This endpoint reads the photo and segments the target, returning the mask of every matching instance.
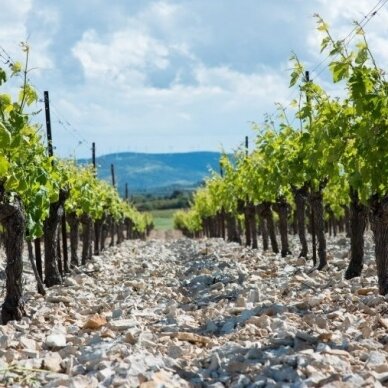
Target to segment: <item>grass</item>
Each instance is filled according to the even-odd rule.
[[[176,209],[165,209],[161,210],[154,210],[150,211],[153,217],[155,229],[158,230],[169,230],[174,229],[173,216],[173,214],[178,210]]]

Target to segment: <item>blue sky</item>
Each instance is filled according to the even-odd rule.
[[[274,102],[288,103],[293,92],[289,87],[289,58],[293,50],[312,70],[326,57],[319,53],[320,36],[315,29],[314,13],[320,13],[332,27],[333,34],[339,38],[345,37],[353,29],[352,20],[361,21],[379,0],[162,0],[158,1],[138,0],[2,0],[2,10],[0,14],[0,45],[15,59],[23,59],[18,43],[27,39],[31,47],[31,81],[40,91],[49,90],[52,107],[53,134],[56,151],[60,156],[90,156],[91,142],[95,140],[98,154],[127,151],[148,152],[177,152],[195,150],[232,150],[240,144],[246,135],[254,136],[249,122],[262,122],[265,112],[274,113]],[[367,36],[381,66],[385,69],[388,59],[388,5],[385,5],[366,25]],[[324,69],[327,62],[311,74],[335,92]],[[43,112],[39,121],[44,122]]]

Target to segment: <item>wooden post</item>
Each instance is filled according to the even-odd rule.
[[[94,221],[94,227],[93,225],[94,233],[94,255],[99,255],[100,251],[100,240],[102,237],[101,231],[103,222],[102,217],[99,219]],[[95,177],[97,177],[96,153],[96,147],[95,142],[92,142],[92,156],[93,172]]]
[[[34,241],[35,255],[35,259],[37,270],[41,280],[43,279],[42,259],[41,252],[41,240],[40,238],[36,238]]]
[[[312,254],[313,264],[316,265],[317,259],[317,246],[316,239],[315,220],[315,216],[313,207],[311,204],[311,200],[310,202],[310,225],[312,240]],[[310,82],[310,76],[309,71],[305,71],[305,79],[306,83]],[[306,98],[308,105],[310,101],[309,96],[307,93]],[[310,125],[311,127],[311,123],[312,119],[310,115],[309,119]]]
[[[48,91],[44,91],[44,98],[45,110],[46,124],[47,134],[48,148],[48,152],[49,156],[53,156],[53,148],[52,139],[51,122],[50,115],[49,96]]]
[[[220,175],[222,179],[224,175],[224,173],[222,164],[220,161],[219,165],[220,169]]]
[[[129,197],[128,183],[125,183],[125,198],[128,203]]]
[[[112,184],[114,188],[115,186],[115,175],[114,164],[111,164],[111,170]]]
[[[247,135],[245,138],[245,144],[246,156],[248,156],[249,148],[249,140]]]
[[[64,272],[62,263],[61,244],[61,231],[58,226],[57,233],[57,247],[58,265],[58,270],[62,277],[64,276]]]
[[[67,231],[66,218],[65,209],[63,209],[63,213],[61,226],[62,232],[62,238],[63,248],[62,246],[63,254],[64,273],[69,273],[68,255],[67,242]]]
[[[317,245],[316,240],[315,221],[315,216],[313,208],[313,207],[310,200],[310,225],[312,240],[312,257],[314,266],[316,265],[317,261]]]
[[[61,221],[62,235],[62,239],[63,263],[63,267],[61,262],[62,258],[58,255],[58,265],[60,272],[64,271],[67,272],[69,271],[68,264],[67,236],[66,229],[66,225],[65,210],[63,207],[63,213]],[[53,156],[53,149],[52,132],[51,125],[50,108],[49,95],[48,91],[44,91],[45,116],[46,118],[47,139],[48,143],[48,152],[49,156]],[[61,235],[58,231],[58,243],[59,253],[60,255],[60,240],[59,238]]]
[[[49,98],[48,91],[44,91],[44,100],[45,110],[46,126],[47,134],[48,148],[48,152],[49,156],[53,156],[52,136],[51,127],[50,109],[49,104]],[[41,246],[41,239],[37,237],[34,241],[35,255],[36,266],[41,279],[43,279],[42,265]]]
[[[92,162],[95,176],[97,175],[96,162],[96,151],[95,142],[93,142],[92,145]]]

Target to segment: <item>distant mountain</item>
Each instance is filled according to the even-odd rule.
[[[219,172],[219,165],[220,153],[200,151],[200,152],[175,153],[161,154],[137,153],[129,152],[104,155],[97,158],[98,174],[99,178],[106,180],[111,182],[111,164],[113,164],[115,171],[116,185],[121,193],[123,194],[126,182],[128,185],[130,193],[137,193],[141,192],[150,193],[168,193],[176,190],[188,188],[191,189],[199,185],[205,177],[209,175],[211,169]],[[90,163],[90,160],[83,159],[78,163]]]

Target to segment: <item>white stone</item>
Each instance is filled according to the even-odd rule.
[[[121,320],[114,320],[110,321],[109,326],[110,326],[112,330],[122,331],[136,326],[138,323],[137,321],[129,319],[123,319]]]
[[[110,368],[104,368],[106,369],[99,370],[97,373],[97,377],[100,382],[101,382],[111,377],[115,372]]]
[[[24,336],[19,338],[19,342],[22,347],[26,349],[35,350],[36,350],[36,341],[30,338],[24,337]]]
[[[56,352],[48,352],[43,359],[42,367],[46,369],[55,372],[61,372],[62,368],[61,364],[62,360],[61,356]]]
[[[63,334],[58,334],[60,333],[56,334],[51,334],[46,337],[45,343],[47,347],[52,348],[61,348],[66,346],[66,336]]]

